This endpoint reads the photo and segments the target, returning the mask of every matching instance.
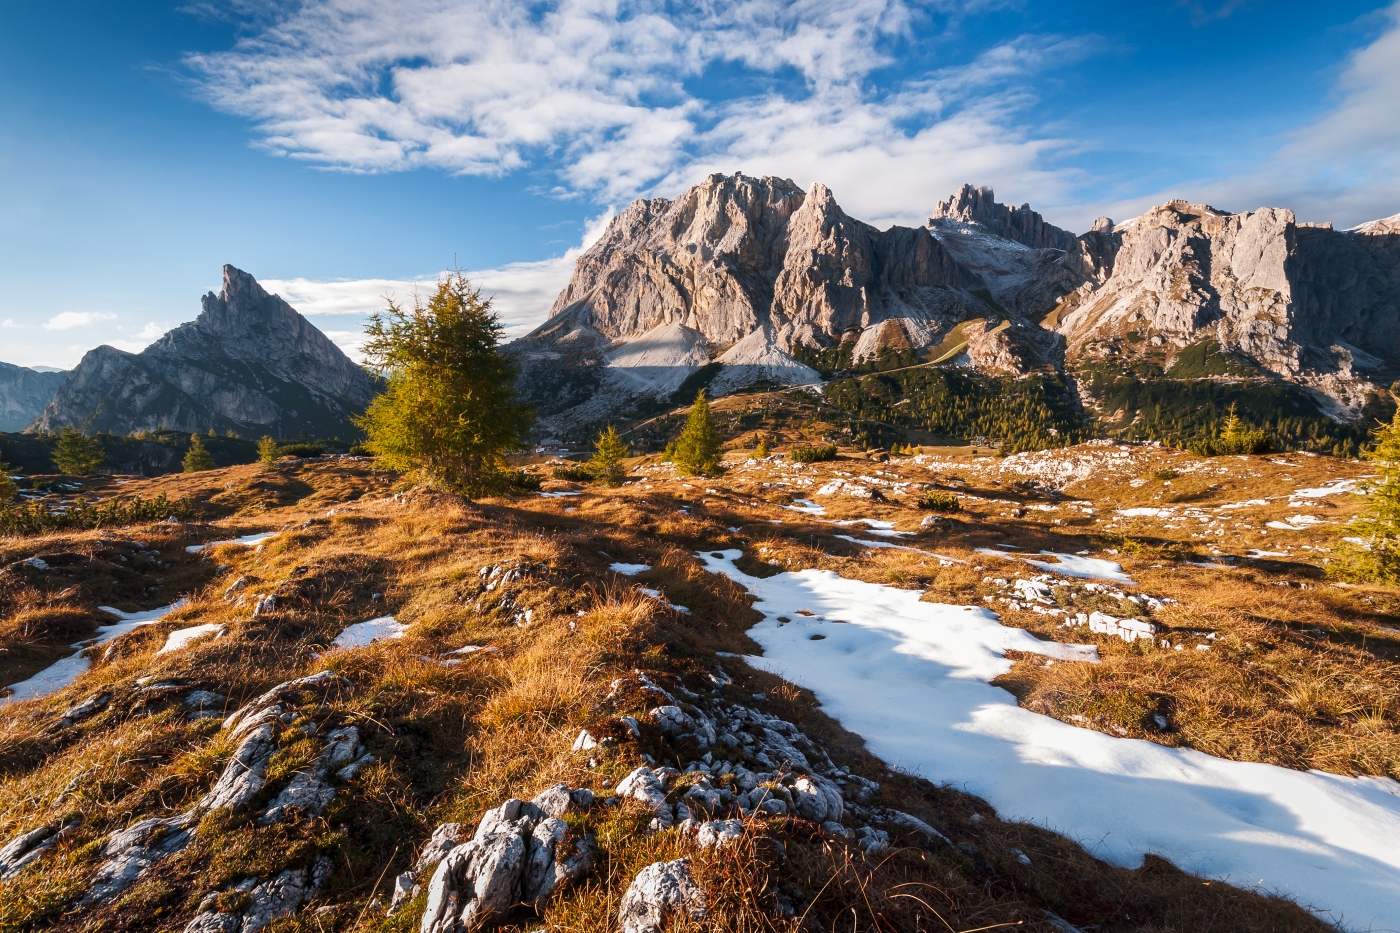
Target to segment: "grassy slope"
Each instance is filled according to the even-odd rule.
[[[388,920],[368,905],[442,820],[474,821],[488,807],[563,779],[599,790],[634,767],[641,753],[673,754],[652,732],[590,756],[568,750],[575,735],[651,705],[634,693],[606,702],[611,682],[635,668],[702,692],[716,652],[753,650],[743,631],[755,618],[738,588],[697,568],[694,549],[745,546],[751,565],[825,566],[852,577],[926,589],[939,601],[976,602],[1003,592],[986,578],[1016,576],[1015,567],[977,557],[972,548],[1003,541],[1064,551],[1115,546],[1143,591],[1179,600],[1160,616],[1178,637],[1207,628],[1220,634],[1211,653],[1132,648],[1026,611],[1005,610],[1004,619],[1055,639],[1098,642],[1106,662],[1096,668],[1019,662],[1006,684],[1035,708],[1088,726],[1256,761],[1396,775],[1396,637],[1379,624],[1394,620],[1395,593],[1325,585],[1317,568],[1335,526],[1276,533],[1262,523],[1291,511],[1283,500],[1229,511],[1229,537],[1112,516],[1115,506],[1236,503],[1362,472],[1358,465],[1324,459],[1200,461],[1183,454],[1140,449],[1056,493],[1051,483],[990,458],[912,459],[884,465],[849,459],[795,469],[777,461],[736,467],[723,480],[678,481],[667,466],[646,463],[628,487],[554,500],[534,496],[471,503],[405,486],[362,461],[317,462],[266,475],[248,466],[127,484],[122,491],[195,496],[213,524],[169,525],[2,542],[0,600],[5,600],[4,663],[28,670],[84,632],[98,603],[147,608],[188,592],[191,602],[165,621],[125,636],[75,685],[50,698],[0,709],[0,840],[60,814],[84,821],[55,851],[0,888],[0,929],[180,930],[206,892],[329,853],[338,871],[315,905],[272,929],[416,929],[413,909]],[[824,744],[836,761],[883,783],[882,802],[925,817],[959,845],[925,850],[911,842],[874,860],[792,818],[754,827],[740,850],[693,854],[721,930],[798,929],[771,910],[780,891],[814,929],[968,930],[1021,922],[1021,930],[1051,930],[1045,908],[1096,930],[1324,930],[1297,907],[1186,876],[1156,858],[1134,872],[1106,866],[1066,839],[1030,826],[1002,823],[976,798],[887,771],[805,693],[726,658],[735,700],[766,690],[766,706]],[[178,812],[211,786],[229,752],[215,720],[185,723],[175,703],[141,704],[134,678],[156,675],[229,695],[229,708],[275,683],[329,666],[356,684],[315,716],[356,723],[379,761],[362,771],[319,820],[264,828],[215,816],[197,841],[101,911],[63,911],[98,862],[97,843],[138,818]],[[982,565],[943,567],[918,553],[862,550],[831,536],[840,529],[776,507],[837,476],[916,480],[957,491],[965,507],[929,543]],[[608,930],[623,889],[640,866],[689,848],[672,834],[644,835],[645,815],[627,806],[593,822],[605,855],[590,881],[558,898],[545,919],[552,930]],[[523,629],[479,587],[481,567],[512,561],[541,566],[509,594],[536,617]],[[412,626],[405,638],[352,651],[325,653],[342,626],[390,611]],[[832,496],[829,518],[880,517],[917,527],[912,494],[882,504]],[[1284,535],[1290,557],[1222,571],[1191,566],[1185,559],[1278,548]],[[228,635],[157,657],[167,631],[202,622],[224,622]],[[101,689],[115,695],[106,712],[74,728],[50,730],[59,713]],[[256,550],[232,547],[187,556],[183,545],[275,528],[286,530]],[[278,591],[279,611],[253,620],[250,601],[222,593],[241,574],[254,579],[244,593]],[[1171,696],[1172,731],[1145,730],[1141,702]],[[78,554],[76,561],[39,574],[8,566],[30,554]],[[310,754],[288,734],[273,771],[288,774]],[[432,659],[467,643],[499,647],[450,668]],[[694,612],[679,615],[635,590],[654,585]],[[619,578],[606,569],[615,560],[651,563],[641,578]],[[1357,507],[1352,496],[1315,510],[1341,520]],[[1149,477],[1168,466],[1183,472],[1167,486]],[[1059,496],[1081,496],[1092,516]]]

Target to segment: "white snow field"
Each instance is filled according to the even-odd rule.
[[[0,706],[47,695],[70,684],[91,666],[85,652],[88,647],[103,644],[140,627],[154,623],[186,602],[182,597],[174,603],[143,612],[129,613],[107,606],[100,606],[99,610],[117,617],[119,621],[109,625],[99,625],[97,637],[75,643],[71,647],[79,649],[76,653],[58,661],[24,681],[11,685],[12,694],[0,699]]]
[[[735,567],[740,550],[698,554],[709,570],[726,575],[758,598],[755,606],[765,618],[748,632],[765,652],[747,661],[813,691],[823,707],[888,763],[938,783],[953,785],[988,801],[1004,819],[1037,823],[1081,842],[1095,855],[1115,864],[1135,868],[1150,851],[1195,874],[1293,898],[1317,914],[1350,930],[1400,930],[1400,783],[1388,779],[1347,777],[1216,758],[1194,750],[1170,748],[1075,727],[1019,707],[1012,695],[988,682],[1012,667],[1003,652],[1014,648],[1064,660],[1097,660],[1095,648],[1040,641],[1027,632],[1002,625],[988,609],[920,602],[920,592],[841,578],[833,572],[810,569],[759,579]]]
[[[396,620],[395,616],[387,615],[351,625],[340,632],[332,642],[332,648],[351,648],[367,646],[380,640],[402,638],[409,626]]]

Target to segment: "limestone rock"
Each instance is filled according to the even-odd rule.
[[[707,821],[698,826],[696,834],[696,842],[701,848],[720,847],[738,840],[742,836],[743,824],[740,819]]]
[[[965,184],[946,201],[939,201],[929,221],[930,228],[950,222],[973,225],[989,233],[1034,249],[1049,248],[1068,250],[1075,239],[1074,234],[1045,222],[1039,213],[1032,210],[1028,203],[1016,208],[998,203],[991,188]]]
[[[288,869],[262,883],[255,878],[246,879],[233,887],[233,891],[248,895],[248,905],[239,912],[221,912],[201,904],[201,910],[185,928],[185,933],[253,933],[271,924],[273,920],[291,916],[329,880],[334,866],[330,859],[320,855],[310,868]]]
[[[68,372],[43,372],[7,363],[0,363],[0,432],[21,432],[43,413],[68,375]]]
[[[181,850],[187,845],[191,837],[189,814],[181,814],[174,817],[146,819],[112,835],[101,850],[106,859],[94,875],[80,903],[85,906],[105,903],[128,888],[146,870],[164,858]]]
[[[689,858],[684,858],[669,862],[657,862],[647,866],[636,876],[623,896],[618,920],[624,933],[661,933],[666,920],[673,915],[684,915],[693,920],[700,921],[708,918],[707,900],[704,893],[695,882],[691,873]]]
[[[232,430],[244,435],[333,436],[351,430],[350,417],[362,411],[377,390],[375,380],[282,299],[263,290],[252,276],[226,264],[221,293],[205,295],[198,318],[171,331],[138,354],[103,346],[89,352],[58,388],[31,428],[42,432],[73,424],[88,432],[109,431],[122,434],[165,427],[192,432]]]

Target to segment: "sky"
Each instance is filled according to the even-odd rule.
[[[962,183],[992,186],[1003,203],[1029,203],[1052,222],[1081,233],[1101,214],[1120,221],[1174,197],[1240,212],[1270,205],[1345,227],[1400,211],[1400,2],[1253,0],[695,0],[562,0],[178,0],[0,2],[0,361],[68,369],[99,343],[135,352],[199,311],[199,296],[218,287],[225,262],[250,272],[354,355],[365,318],[391,295],[405,301],[448,268],[462,268],[492,296],[511,337],[542,322],[580,252],[632,198],[675,195],[712,172],[783,176],[803,186],[826,183],[848,214],[878,225],[917,224]]]

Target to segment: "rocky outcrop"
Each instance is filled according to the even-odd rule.
[[[714,387],[725,392],[758,381],[799,384],[817,381],[817,373],[793,358],[798,347],[827,347],[871,333],[861,352],[872,354],[889,347],[930,345],[961,319],[986,313],[987,306],[969,290],[981,285],[925,228],[880,230],[846,215],[824,184],[804,191],[786,179],[714,175],[675,199],[638,200],[612,221],[603,237],[579,258],[569,284],[556,300],[549,321],[508,349],[523,369],[519,387],[546,416],[575,408],[573,421],[604,416],[637,395],[667,399],[693,374],[713,361],[721,365]]]
[[[1349,408],[1358,410],[1369,392],[1400,375],[1400,237],[1383,220],[1341,233],[1326,225],[1299,224],[1290,210],[1270,208],[1235,214],[1202,205],[1172,200],[1106,232],[1086,235],[1074,259],[1087,280],[1065,300],[1053,325],[1067,340],[1069,361],[1151,355],[1160,347],[1168,365],[1180,349],[1208,339],[1278,378],[1307,386]]]
[[[428,888],[427,902],[420,924],[421,933],[463,933],[501,920],[522,903],[540,912],[557,890],[592,870],[595,844],[590,835],[574,836],[562,818],[575,803],[567,785],[559,784],[547,789],[530,802],[512,798],[484,815],[471,839],[460,841],[458,824],[445,824],[436,831],[410,877],[401,876],[396,883],[396,900],[403,900],[397,890],[412,890],[411,884],[435,859],[439,861]]]
[[[992,235],[1035,249],[1050,248],[1066,251],[1072,248],[1076,238],[1073,233],[1045,222],[1039,213],[1032,210],[1028,203],[1016,208],[998,203],[991,188],[965,184],[946,201],[939,201],[930,218],[929,227],[934,228],[962,224],[973,226]]]
[[[0,432],[20,432],[38,418],[53,399],[59,387],[69,374],[60,371],[48,372],[35,370],[0,362]]]
[[[251,275],[225,265],[221,293],[205,295],[198,319],[174,329],[138,354],[103,346],[90,351],[65,379],[32,428],[47,432],[70,424],[88,432],[128,433],[165,427],[189,432],[230,431],[250,437],[355,436],[350,418],[362,411],[376,392],[375,380],[281,298],[266,293]]]

